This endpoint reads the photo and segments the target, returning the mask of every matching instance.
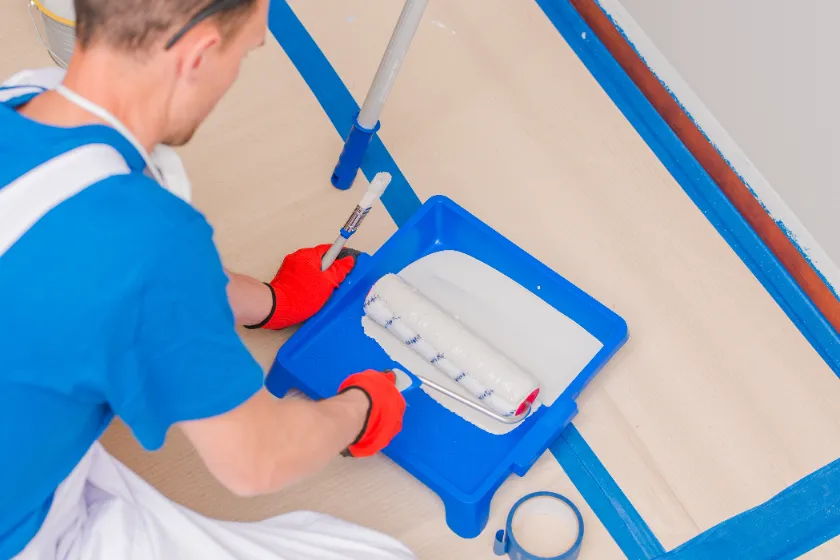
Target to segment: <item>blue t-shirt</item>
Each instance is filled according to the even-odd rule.
[[[70,128],[49,127],[21,116],[14,109],[32,98],[26,95],[0,105],[0,190],[28,171],[51,158],[85,144],[104,143],[115,147],[125,158],[133,173],[103,180],[59,204],[42,217],[0,257],[0,559],[18,554],[38,531],[50,507],[53,493],[115,416],[120,416],[143,446],[151,451],[162,446],[168,428],[176,422],[218,415],[240,405],[263,386],[263,372],[239,338],[226,294],[227,279],[212,239],[212,229],[198,211],[142,174],[145,165],[139,153],[116,130],[98,125]]]

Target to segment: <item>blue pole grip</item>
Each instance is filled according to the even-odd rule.
[[[351,188],[373,136],[381,128],[378,121],[373,129],[362,128],[355,116],[353,125],[347,137],[338,161],[331,178],[331,182],[336,189],[345,190]]]

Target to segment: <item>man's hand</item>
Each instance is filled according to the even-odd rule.
[[[391,371],[382,372],[371,370],[367,371],[349,376],[339,387],[339,394],[357,390],[362,392],[367,396],[370,406],[365,423],[354,442],[345,450],[344,454],[356,457],[363,457],[372,455],[380,451],[389,444],[402,428],[402,421],[406,406],[404,398],[396,386],[396,375]]]
[[[273,280],[267,284],[273,303],[271,310],[260,323],[250,325],[246,328],[262,328],[274,330],[281,329],[300,323],[312,317],[322,308],[334,291],[352,270],[358,251],[343,250],[336,261],[325,271],[321,271],[321,260],[331,245],[324,244],[313,248],[301,249],[287,256]]]

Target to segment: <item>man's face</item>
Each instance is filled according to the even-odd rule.
[[[217,42],[196,54],[196,49],[186,50],[187,56],[183,59],[173,92],[169,118],[169,130],[164,143],[173,146],[182,146],[190,140],[201,123],[205,120],[216,105],[233,84],[238,76],[242,62],[248,53],[264,44],[267,31],[267,20],[269,0],[258,0],[256,6],[242,22],[240,28],[222,42]]]

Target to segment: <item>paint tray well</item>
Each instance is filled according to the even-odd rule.
[[[268,390],[279,397],[294,387],[315,400],[334,395],[341,382],[350,374],[367,369],[408,368],[393,361],[375,341],[364,333],[362,322],[364,297],[376,281],[386,273],[397,273],[410,264],[430,254],[446,250],[458,251],[485,263],[528,290],[584,328],[603,345],[551,406],[542,406],[513,431],[503,435],[490,434],[447,410],[421,390],[406,391],[407,408],[402,431],[383,452],[443,499],[449,528],[466,539],[477,536],[487,523],[492,495],[512,472],[522,477],[561,433],[577,412],[575,400],[589,381],[627,340],[627,328],[624,320],[447,198],[437,195],[429,199],[373,256],[361,255],[354,270],[320,313],[307,322],[282,346],[265,382]]]

